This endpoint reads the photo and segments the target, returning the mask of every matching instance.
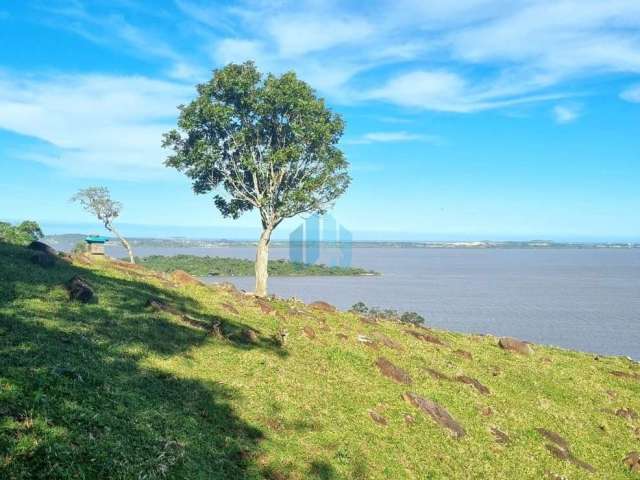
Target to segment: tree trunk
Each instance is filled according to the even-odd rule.
[[[133,253],[131,247],[129,243],[125,238],[121,236],[117,230],[111,226],[110,230],[120,241],[122,244],[126,249],[128,253],[129,259],[131,264],[135,264],[135,261]]]
[[[273,229],[269,227],[263,230],[259,240],[256,253],[255,270],[256,283],[255,290],[255,295],[261,297],[265,297],[267,294],[268,266],[268,256],[270,237]]]

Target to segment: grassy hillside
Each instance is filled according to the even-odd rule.
[[[354,315],[287,301],[259,301],[226,287],[209,287],[116,263],[65,263],[46,269],[30,263],[30,250],[0,244],[0,478],[146,478],[394,479],[463,478],[531,479],[550,478],[638,478],[623,461],[628,452],[640,449],[640,366],[625,359],[601,357],[534,345],[534,355],[519,355],[499,349],[496,339],[415,328],[390,322],[366,323]],[[98,300],[87,304],[72,301],[62,284],[78,273],[93,286]],[[452,428],[443,427],[415,405],[426,405],[418,396],[438,403],[451,417],[436,408],[436,417]],[[168,308],[162,311],[147,305],[149,298]]]

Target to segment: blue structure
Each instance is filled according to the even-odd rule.
[[[93,255],[105,255],[104,245],[109,239],[108,237],[100,236],[86,236],[85,241],[88,245],[89,254],[90,253]]]

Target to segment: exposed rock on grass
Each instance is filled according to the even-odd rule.
[[[490,431],[493,435],[494,436],[497,443],[505,445],[505,444],[509,443],[510,439],[508,435],[507,434],[496,427],[491,427]]]
[[[550,441],[562,448],[568,450],[569,448],[569,443],[559,434],[550,430],[543,428],[537,428],[536,431],[545,438]]]
[[[534,352],[531,346],[526,342],[522,341],[512,338],[507,337],[499,338],[498,344],[502,349],[523,355],[532,355]]]
[[[546,445],[547,450],[556,458],[567,461],[583,469],[592,473],[596,471],[593,466],[582,460],[577,458],[571,451],[568,442],[562,436],[555,432],[543,428],[539,428],[535,430],[552,443]]]
[[[396,366],[387,359],[383,357],[379,357],[375,363],[382,375],[392,379],[397,382],[403,384],[411,384],[412,380],[410,376],[407,372]]]
[[[182,285],[198,285],[203,286],[205,284],[199,280],[188,273],[182,270],[174,270],[171,275],[171,279],[176,283]]]
[[[632,451],[625,456],[624,460],[624,464],[633,472],[640,473],[640,453],[637,451]]]
[[[373,318],[365,316],[360,316],[359,318],[360,322],[361,322],[368,325],[376,325],[378,322]]]
[[[476,379],[465,375],[460,375],[456,377],[456,380],[462,383],[470,385],[483,395],[489,395],[490,393],[489,389],[484,385]]]
[[[309,326],[305,326],[303,329],[303,332],[307,338],[311,339],[315,339],[316,338],[316,334],[313,328]]]
[[[313,309],[331,313],[337,311],[336,307],[326,302],[322,301],[315,301],[308,305]]]
[[[268,300],[264,299],[265,298],[255,297],[255,302],[258,307],[263,314],[270,314],[273,312],[275,312],[275,308],[270,304]]]
[[[418,408],[428,415],[437,423],[441,426],[449,430],[453,437],[457,439],[464,437],[465,433],[464,429],[447,411],[447,410],[434,402],[418,395],[412,392],[407,392],[402,396],[407,402]]]
[[[615,371],[611,371],[611,374],[615,376],[620,378],[629,379],[633,380],[640,381],[640,373],[633,372]]]
[[[226,311],[236,315],[239,315],[240,312],[239,312],[237,308],[236,308],[232,305],[228,303],[222,303],[222,306]]]
[[[259,340],[257,333],[252,329],[247,328],[242,330],[242,339],[247,343],[254,344],[258,344]]]
[[[480,410],[480,414],[485,417],[488,417],[493,415],[493,409],[489,406],[485,406]]]
[[[50,268],[56,265],[56,257],[53,256],[45,252],[41,251],[37,251],[31,256],[30,260],[32,263],[37,265],[43,268]]]
[[[414,330],[405,330],[406,333],[420,340],[425,342],[443,346],[444,344],[440,339],[433,335],[428,333],[419,332]]]
[[[624,407],[626,408],[620,408],[615,411],[616,416],[624,418],[628,420],[636,420],[638,417],[638,415],[633,409]]]
[[[146,306],[158,311],[166,312],[176,317],[180,320],[194,327],[219,336],[223,336],[222,326],[222,322],[215,322],[209,325],[205,321],[197,319],[166,303],[162,299],[152,297],[147,300]]]
[[[370,416],[374,422],[380,425],[386,426],[387,425],[387,421],[385,417],[376,412],[370,409],[369,414]]]
[[[43,242],[37,241],[33,241],[28,245],[28,249],[45,253],[54,257],[58,255],[58,252],[54,248]]]
[[[92,288],[88,282],[81,277],[76,275],[68,281],[65,285],[70,295],[70,299],[82,302],[83,303],[88,303],[94,299],[94,292]]]
[[[378,342],[373,339],[362,334],[358,334],[356,338],[358,342],[372,348],[377,349],[379,348]]]
[[[459,356],[468,360],[472,360],[473,358],[472,354],[469,352],[465,350],[459,349],[457,349],[453,351],[453,353]]]
[[[393,350],[399,351],[403,351],[404,349],[401,344],[384,335],[380,334],[379,334],[374,338],[382,344],[388,348],[395,349]]]
[[[441,380],[450,381],[451,377],[435,369],[427,367],[425,367],[425,371],[433,378],[437,380]]]

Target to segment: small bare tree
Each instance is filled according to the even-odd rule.
[[[122,209],[122,203],[111,199],[109,190],[105,187],[90,187],[81,190],[72,197],[72,201],[80,203],[85,210],[98,218],[103,224],[106,229],[117,237],[126,249],[131,263],[135,263],[133,252],[129,243],[118,231],[114,226],[113,222],[119,215]]]

